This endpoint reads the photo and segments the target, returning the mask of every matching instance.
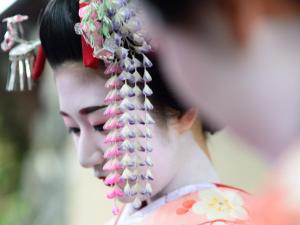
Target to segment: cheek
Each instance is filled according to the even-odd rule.
[[[71,134],[73,142],[75,146],[75,150],[78,151],[79,147],[79,143],[80,137],[79,135]]]
[[[94,130],[94,129],[92,126],[88,128],[90,130],[86,131],[81,131],[80,135],[71,134],[76,151],[79,153],[79,151],[83,151],[83,153],[87,151],[88,149],[93,150],[100,150],[104,153],[106,149],[110,147],[110,145],[104,143],[106,135]]]

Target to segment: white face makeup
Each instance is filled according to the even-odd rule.
[[[74,141],[77,149],[78,158],[80,163],[83,167],[91,167],[103,163],[103,150],[104,146],[103,139],[104,135],[102,132],[102,127],[106,120],[106,119],[103,115],[103,107],[104,109],[103,101],[106,91],[104,88],[96,88],[99,87],[103,87],[105,81],[98,76],[97,75],[96,71],[85,69],[76,64],[66,64],[55,71],[56,82],[57,86],[60,108],[60,112],[62,115],[66,126],[72,135]]]
[[[88,168],[93,168],[96,177],[104,179],[107,174],[101,170],[105,162],[103,157],[105,149],[109,146],[104,144],[104,139],[106,134],[103,130],[103,126],[107,119],[103,114],[104,100],[108,91],[104,86],[106,80],[99,75],[100,71],[91,70],[84,67],[79,63],[68,63],[59,67],[55,72],[55,76],[59,100],[59,106],[66,126],[70,131],[76,147],[79,161],[82,166]],[[159,126],[153,126],[153,147],[154,151],[151,155],[154,165],[152,172],[155,179],[152,183],[153,195],[163,192],[168,192],[168,185],[174,180],[178,173],[181,157],[178,157],[184,149],[178,147],[178,138],[179,134],[173,129],[159,128]]]

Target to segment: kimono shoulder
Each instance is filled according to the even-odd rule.
[[[223,185],[216,185],[215,187],[211,187],[187,194],[173,201],[167,203],[150,214],[139,225],[217,225],[244,225],[250,223],[249,214],[249,207],[251,200],[251,196],[247,193],[239,189]]]

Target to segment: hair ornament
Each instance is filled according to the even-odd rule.
[[[110,76],[108,75],[116,74],[120,74],[118,73],[122,72],[122,70],[118,64],[112,63],[113,64],[109,64],[109,65],[106,69],[104,73],[104,74]]]
[[[127,83],[126,81],[125,84],[124,83],[120,90],[120,93],[121,97],[125,98],[128,97],[134,97],[135,95],[133,88],[130,87]]]
[[[129,125],[125,125],[123,129],[122,127],[121,134],[122,136],[128,139],[131,139],[136,137],[136,133],[135,133],[134,129],[130,128]]]
[[[123,172],[121,176],[122,179],[125,180],[129,180],[129,179],[132,175],[132,173],[127,167]],[[128,159],[128,161],[124,160],[124,166],[125,164],[126,162],[126,165],[130,163],[131,163],[130,159],[131,158],[127,157]]]
[[[145,54],[152,49],[143,36],[142,25],[137,15],[137,11],[132,1],[128,0],[81,0],[79,15],[82,21],[74,26],[77,34],[81,35],[84,40],[92,49],[92,57],[103,60],[106,66],[105,75],[109,76],[105,86],[109,91],[105,99],[105,101],[108,105],[104,113],[109,118],[103,128],[109,132],[105,138],[105,142],[108,146],[104,156],[108,161],[104,166],[105,170],[111,172],[105,181],[105,183],[112,186],[113,191],[108,194],[108,198],[115,199],[115,205],[112,212],[116,215],[119,211],[116,205],[117,198],[124,196],[113,190],[118,190],[118,184],[122,181],[125,185],[122,191],[126,197],[136,196],[132,199],[134,207],[139,208],[141,205],[141,198],[150,197],[152,192],[151,184],[149,182],[154,179],[150,170],[153,165],[150,154],[152,150],[150,138],[152,138],[151,129],[151,124],[155,123],[153,118],[151,117],[150,112],[154,108],[148,97],[154,94],[147,83],[153,80],[147,69],[151,67],[152,63]],[[143,182],[146,178],[147,182]]]
[[[142,206],[142,202],[140,198],[138,197],[136,197],[133,202],[133,207],[136,208],[140,208]],[[142,194],[141,192],[140,194]],[[135,193],[134,195],[136,195]]]
[[[113,216],[114,214],[115,216],[120,215],[121,211],[120,208],[114,205],[112,209]]]
[[[143,123],[148,124],[155,124],[155,122],[151,115],[147,112],[145,115],[146,115],[145,122]]]
[[[121,112],[132,111],[136,109],[135,102],[134,102],[126,96],[122,101],[121,99],[120,108],[123,111]]]
[[[132,159],[129,155],[128,153],[125,153],[122,159],[121,158],[121,163],[125,168],[122,175],[122,178],[126,180],[129,179],[130,176],[126,176],[128,175],[128,171],[130,171],[129,168],[134,166],[134,163]]]
[[[121,143],[120,147],[123,151],[127,151],[129,153],[134,153],[135,151],[134,145],[132,141],[130,139],[126,139]]]
[[[146,165],[148,165],[150,167],[154,166],[153,165],[153,163],[151,157],[147,156],[145,161]]]
[[[124,193],[120,188],[116,187],[114,189],[107,194],[107,198],[110,199],[118,198],[119,197],[123,197],[124,195]]]
[[[133,78],[135,83],[137,83],[143,81],[143,79],[139,72],[137,71],[136,70],[133,74]]]
[[[121,98],[119,90],[115,89],[112,90],[111,89],[105,98],[104,102],[109,104],[110,103],[115,103],[115,102],[120,100],[123,98]]]
[[[126,71],[122,71],[119,76],[119,78],[118,76],[119,80],[124,81],[130,80],[132,76],[132,74]]]
[[[154,179],[152,173],[150,169],[148,169],[146,173],[146,179],[149,180],[153,180]]]
[[[113,144],[117,143],[125,141],[123,140],[125,139],[121,136],[120,135],[118,130],[113,130],[113,131],[109,133],[106,137],[104,141],[105,144]],[[114,129],[113,127],[112,129]]]
[[[152,188],[150,183],[148,182],[147,182],[143,191],[142,190],[142,194],[150,197],[152,193]]]
[[[132,190],[132,195],[134,196],[138,194],[138,193],[142,193],[143,189],[143,187],[137,182],[133,185]]]
[[[109,116],[110,118],[107,122],[107,123],[111,123],[108,121],[115,121],[115,123],[119,123],[116,121],[118,121],[116,117],[115,119],[115,116],[122,114],[122,113],[118,105],[114,102],[111,104],[105,109],[104,114],[105,116]],[[113,96],[111,97],[114,99],[116,100],[114,101],[118,101],[115,99],[119,99],[119,96],[118,98]]]
[[[112,145],[109,149],[107,149],[104,155],[104,158],[107,159],[117,158],[123,155],[123,152],[120,150],[118,145],[116,144]]]
[[[117,117],[112,117],[104,124],[103,129],[107,131],[108,131],[120,128],[124,126],[123,123],[119,122]],[[106,114],[107,116],[111,115],[115,115],[117,113],[113,112],[111,112]],[[111,131],[111,136],[109,137],[112,137],[112,135],[117,135],[117,132],[112,133]]]
[[[111,171],[109,172],[114,171],[121,170],[122,168],[122,166],[120,162],[118,162],[120,161],[116,159],[112,159],[108,161],[104,164],[103,169],[105,171]]]
[[[134,158],[135,166],[134,164],[133,168],[141,167],[144,167],[145,165],[144,161],[140,158],[140,157],[136,156]]]
[[[147,84],[144,86],[143,93],[143,94],[147,96],[151,96],[153,93],[153,92]]]
[[[137,122],[136,121],[134,117],[131,113],[127,112],[125,112],[120,116],[119,120],[120,122],[128,124],[133,125]]]
[[[127,182],[124,188],[124,192],[126,196],[132,196],[132,191],[131,187],[128,182]],[[126,177],[127,180],[130,178]]]
[[[152,80],[152,78],[148,71],[145,69],[143,79],[145,82],[151,82]]]
[[[9,58],[10,62],[9,71],[6,87],[6,91],[11,91],[18,90],[22,91],[27,90],[31,90],[33,85],[33,80],[37,80],[42,73],[45,62],[45,58],[44,53],[40,45],[40,41],[38,40],[29,41],[24,39],[24,31],[22,26],[22,22],[28,20],[28,16],[24,15],[17,15],[3,19],[3,22],[7,24],[7,30],[5,34],[3,42],[1,44],[1,49],[6,52],[9,52]],[[37,48],[38,50],[36,54]]]
[[[108,175],[104,181],[105,184],[109,186],[113,186],[119,184],[121,180],[121,179],[120,175],[116,172],[111,173],[109,176]]]
[[[118,88],[122,86],[122,84],[118,78],[118,76],[116,75],[114,75],[110,77],[107,81],[105,85],[106,88],[110,89],[114,88]]]
[[[145,98],[144,104],[144,108],[142,109],[145,109],[147,111],[153,110],[154,108],[154,107],[151,103],[148,98]],[[145,95],[146,97],[146,94]]]
[[[153,150],[152,146],[148,143],[147,142],[146,149],[144,149],[148,152],[152,152]]]

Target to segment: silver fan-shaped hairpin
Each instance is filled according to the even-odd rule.
[[[28,90],[32,90],[32,69],[35,57],[35,50],[40,44],[40,40],[32,41],[28,41],[22,38],[24,32],[21,23],[29,18],[27,17],[29,16],[17,15],[12,17],[6,18],[2,21],[7,23],[7,31],[5,35],[4,40],[1,44],[2,51],[9,51],[9,58],[10,62],[8,77],[6,86],[6,90],[9,91],[19,90],[21,91]]]
[[[32,88],[32,69],[35,56],[35,50],[38,45],[40,45],[40,41],[34,41],[36,42],[32,42],[22,43],[13,48],[9,53],[9,58],[11,62],[7,81],[6,88],[7,91],[11,91],[18,90],[22,91],[27,90],[31,90]]]

